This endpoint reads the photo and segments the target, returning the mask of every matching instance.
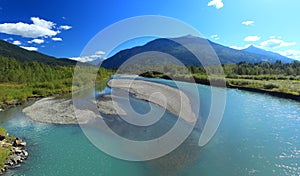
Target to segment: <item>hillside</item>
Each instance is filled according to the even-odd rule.
[[[47,65],[56,65],[67,66],[74,65],[78,62],[72,60],[66,59],[58,59],[54,57],[49,56],[35,51],[29,51],[18,46],[14,45],[2,40],[0,40],[0,56],[2,56],[10,58],[14,58],[18,61],[22,63],[29,62],[36,62],[43,63]]]
[[[190,36],[186,36],[182,37],[169,39],[165,38],[156,39],[147,43],[143,46],[140,46],[129,49],[123,50],[119,52],[113,56],[105,60],[102,64],[103,67],[108,68],[117,68],[123,63],[130,58],[138,54],[149,51],[157,51],[165,53],[170,55],[176,58],[186,65],[191,65],[200,66],[201,64],[192,53],[193,52],[201,53],[199,54],[206,60],[210,60],[210,58],[215,57],[213,52],[206,52],[210,49],[208,45],[208,42],[215,51],[219,58],[222,64],[228,64],[244,62],[254,63],[267,62],[275,62],[272,56],[268,55],[263,55],[256,53],[246,52],[248,51],[237,50],[218,44],[202,38]],[[149,55],[141,55],[139,60],[150,62],[150,63],[145,63],[141,61],[136,64],[146,64],[150,65],[156,63],[151,63],[151,59],[149,59]],[[183,43],[184,45],[188,45],[192,52],[191,52],[178,43]],[[151,55],[152,59],[156,57],[155,55]]]

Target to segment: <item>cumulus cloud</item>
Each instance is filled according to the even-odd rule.
[[[255,24],[254,23],[254,21],[243,21],[242,24],[247,26]]]
[[[219,34],[214,34],[216,35],[212,35],[211,38],[215,40],[219,40],[220,39],[218,35]]]
[[[5,41],[13,41],[14,39],[10,37],[5,39],[3,40]]]
[[[89,56],[84,56],[82,57],[73,57],[69,58],[69,59],[81,62],[90,62],[95,60],[95,59]]]
[[[44,43],[44,40],[42,39],[34,39],[32,40],[27,42],[29,43],[33,43],[40,44]]]
[[[260,38],[259,36],[247,36],[244,40],[244,41],[249,42],[255,42],[261,39]]]
[[[41,19],[38,17],[31,17],[31,20],[33,23],[34,24],[41,27],[48,29],[52,29],[55,25],[55,23],[50,21],[48,21]]]
[[[282,38],[281,36],[273,36],[275,35],[268,37],[271,39],[277,39],[275,38],[279,39],[283,39]]]
[[[12,44],[17,45],[21,45],[21,42],[17,40],[15,40],[15,42],[14,40]]]
[[[54,41],[62,41],[62,39],[63,38],[55,37],[51,39]]]
[[[0,31],[1,33],[17,35],[28,38],[34,38],[41,37],[54,36],[58,34],[58,31],[52,30],[52,28],[54,24],[51,22],[50,22],[43,20],[33,17],[35,18],[31,18],[32,22],[33,20],[33,24],[29,24],[21,22],[15,23],[6,23],[0,24]]]
[[[19,46],[22,48],[30,51],[37,51],[39,49],[35,47]]]
[[[99,51],[95,52],[95,54],[88,56],[75,57],[69,58],[69,59],[82,62],[90,62],[96,60],[96,59],[100,59],[104,60],[103,54],[104,56],[105,54],[105,52],[103,51]]]
[[[30,18],[32,22],[31,24],[27,23],[20,22],[14,23],[4,23],[0,24],[0,33],[10,34],[13,35],[17,35],[28,38],[34,38],[45,37],[45,38],[49,37],[53,37],[60,33],[60,29],[62,29],[66,30],[71,29],[71,26],[65,25],[58,27],[57,28],[55,23],[51,21],[47,21],[38,17],[32,17]]]
[[[97,55],[105,55],[105,52],[100,50],[101,51],[98,51],[94,54]]]
[[[228,46],[233,49],[240,50],[245,49],[243,47],[235,46]]]
[[[59,27],[61,28],[60,29],[68,30],[72,28],[72,26],[67,25],[63,25]]]
[[[271,39],[261,42],[261,46],[263,47],[272,48],[278,48],[290,46],[296,45],[296,42],[286,42],[280,39],[271,38]]]
[[[208,6],[214,6],[218,9],[222,8],[224,6],[224,2],[223,4],[222,0],[211,0],[208,4]]]
[[[251,44],[247,45],[244,47],[234,46],[230,46],[230,48],[238,50],[241,50],[246,48],[250,46],[250,45]]]
[[[295,59],[300,61],[300,51],[296,50],[287,50],[285,51],[275,51],[278,53],[282,55],[290,58]]]

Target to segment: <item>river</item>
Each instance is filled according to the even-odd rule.
[[[186,141],[183,145],[166,157],[145,162],[131,162],[114,158],[102,152],[88,140],[78,125],[57,125],[38,123],[31,120],[21,112],[25,105],[10,109],[0,113],[0,122],[10,134],[23,138],[28,143],[29,158],[21,167],[7,172],[5,176],[14,175],[18,176],[25,175],[36,176],[70,176],[94,175],[113,176],[117,175],[130,176],[174,175],[205,176],[235,176],[258,175],[262,176],[273,175],[283,175],[296,176],[300,175],[300,103],[292,100],[283,99],[262,94],[232,89],[227,89],[227,100],[223,119],[213,139],[203,148],[198,147],[192,137]],[[203,85],[198,85],[201,101],[200,108],[203,117],[209,112],[210,87]],[[164,122],[161,122],[160,127],[173,124],[175,119],[172,114],[166,112]],[[133,105],[138,109],[145,109],[138,106],[146,106],[139,100],[133,100]],[[156,82],[173,85],[170,81],[156,79]],[[197,137],[195,130],[192,134]],[[161,133],[167,130],[162,128]],[[177,84],[190,84],[181,82]]]

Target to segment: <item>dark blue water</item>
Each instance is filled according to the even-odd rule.
[[[229,176],[259,175],[263,176],[272,175],[283,175],[296,176],[300,175],[300,103],[290,100],[282,99],[266,95],[231,89],[227,89],[227,103],[223,119],[216,134],[209,144],[202,148],[197,146],[198,138],[197,132],[193,132],[190,138],[180,147],[170,154],[162,158],[146,162],[132,162],[116,159],[107,155],[91,144],[82,132],[80,127],[75,125],[56,125],[37,123],[30,120],[21,112],[22,107],[14,108],[0,114],[1,123],[10,133],[23,138],[27,141],[30,158],[19,168],[11,171],[5,175],[48,175],[52,176],[85,175],[96,175],[113,176],[117,175],[130,176],[174,175]],[[201,98],[201,115],[205,116],[209,111],[210,88],[208,86],[198,85]],[[147,106],[133,101],[134,106]],[[171,114],[167,114],[165,118],[174,119]],[[168,81],[158,80],[163,83],[174,84]],[[172,124],[172,120],[167,123]]]

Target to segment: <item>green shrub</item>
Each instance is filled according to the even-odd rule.
[[[276,85],[269,83],[271,84],[265,84],[264,87],[266,89],[271,89],[278,88],[280,87]]]

